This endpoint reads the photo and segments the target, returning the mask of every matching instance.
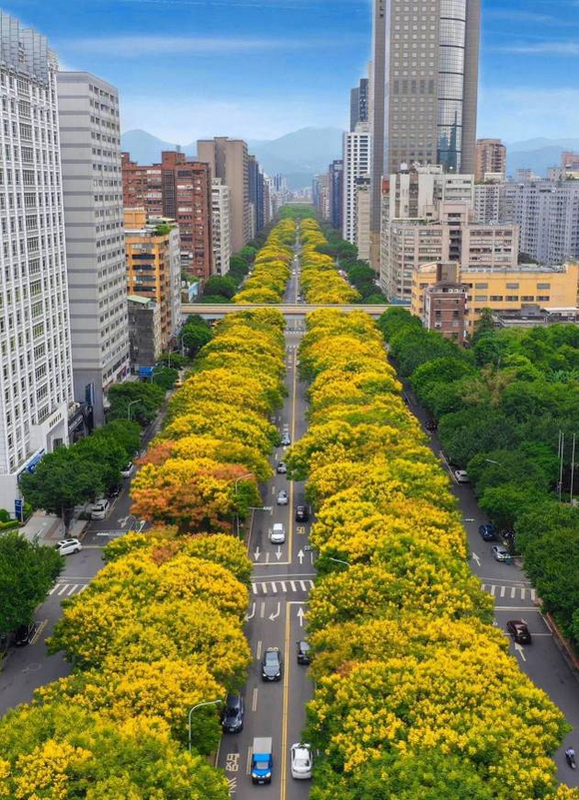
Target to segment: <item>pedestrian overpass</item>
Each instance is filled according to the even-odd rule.
[[[275,309],[281,312],[285,317],[302,318],[314,311],[325,309],[336,309],[344,312],[363,311],[374,317],[379,317],[390,305],[336,304],[321,304],[317,305],[299,304],[232,304],[190,304],[182,304],[182,314],[186,316],[196,314],[207,320],[221,319],[229,314],[245,310],[268,309]]]

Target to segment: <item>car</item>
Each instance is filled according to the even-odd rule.
[[[99,499],[91,506],[90,513],[91,519],[96,520],[103,520],[105,519],[110,508],[110,504],[108,500],[104,498]]]
[[[305,522],[309,521],[309,510],[307,506],[303,505],[297,505],[295,512],[295,520],[298,522]]]
[[[458,483],[470,483],[467,471],[458,469],[454,471],[454,475]]]
[[[291,774],[294,779],[311,779],[312,775],[312,762],[311,747],[307,744],[296,743],[291,746],[290,753],[290,762]]]
[[[55,546],[57,550],[60,555],[68,555],[82,551],[82,545],[80,541],[74,537],[70,539],[64,539],[57,542]]]
[[[297,663],[303,665],[309,665],[311,662],[311,647],[309,643],[305,640],[301,640],[297,642]]]
[[[495,526],[491,524],[483,524],[485,525],[480,525],[478,530],[480,535],[484,541],[496,541],[497,538]]]
[[[132,474],[134,470],[134,466],[133,462],[130,462],[126,465],[125,465],[121,471],[121,476],[124,478],[129,478]]]
[[[280,681],[282,674],[282,659],[280,651],[278,647],[268,647],[263,654],[262,659],[262,679],[265,681]]]
[[[242,731],[244,722],[245,708],[244,699],[242,695],[238,694],[230,694],[227,698],[221,721],[224,732],[231,733],[238,733]]]
[[[500,545],[494,545],[491,549],[492,554],[496,561],[502,562],[509,560],[511,556],[508,550],[504,546]]]
[[[281,441],[281,445],[285,447],[289,446],[291,443],[291,439],[288,433],[284,433],[282,436]]]
[[[431,432],[436,431],[438,427],[436,421],[434,420],[428,420],[425,424],[425,426],[426,430],[431,431]]]
[[[14,646],[25,646],[31,643],[37,628],[36,623],[32,622],[32,623],[21,625],[14,634]]]
[[[516,643],[523,644],[532,644],[532,637],[526,623],[520,620],[511,620],[507,622],[506,627],[507,631]]]
[[[282,490],[278,493],[277,500],[277,505],[288,505],[289,500],[287,491],[283,490]]]
[[[286,474],[287,472],[287,467],[285,463],[286,462],[280,461],[277,465],[277,466],[276,470],[278,474]]]
[[[286,538],[286,534],[285,527],[283,523],[274,523],[269,535],[270,543],[277,544],[281,544],[285,543]]]
[[[118,484],[108,489],[107,494],[108,497],[113,499],[118,497],[122,491],[124,487],[120,484]]]

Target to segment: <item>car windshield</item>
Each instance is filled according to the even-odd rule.
[[[273,666],[277,666],[278,662],[278,657],[277,653],[273,652],[271,652],[266,654],[266,664],[269,665]]]
[[[255,762],[255,769],[262,770],[267,770],[269,767],[269,763],[266,761],[259,761],[259,760]]]

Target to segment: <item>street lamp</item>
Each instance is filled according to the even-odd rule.
[[[131,406],[132,406],[141,402],[141,399],[136,399],[138,400],[130,401],[127,407],[127,417],[130,422],[131,420]]]
[[[351,566],[350,562],[332,557],[328,557],[328,560],[331,561],[345,565],[349,568]]]
[[[191,753],[192,745],[192,715],[195,710],[199,708],[208,706],[213,705],[217,705],[222,704],[223,701],[221,699],[217,699],[217,700],[200,703],[194,706],[189,710],[188,719],[188,747],[189,753]]]
[[[488,459],[488,458],[484,461],[498,466],[502,466],[502,464],[501,463],[496,461],[497,460]]]

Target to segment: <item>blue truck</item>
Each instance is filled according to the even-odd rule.
[[[251,765],[251,775],[253,784],[260,785],[271,783],[272,777],[273,760],[272,751],[272,739],[268,737],[254,738],[253,743]]]

